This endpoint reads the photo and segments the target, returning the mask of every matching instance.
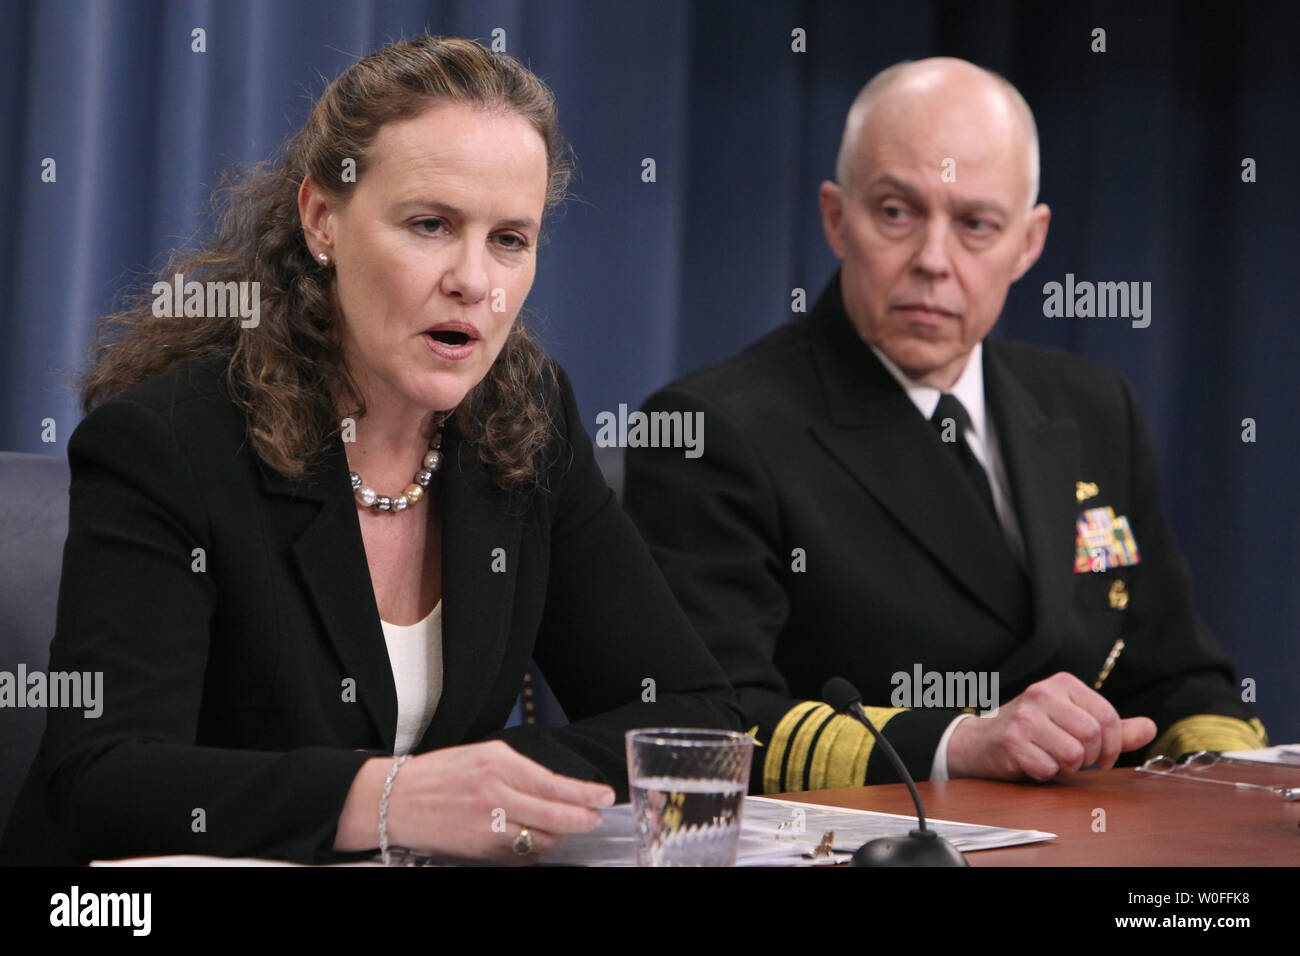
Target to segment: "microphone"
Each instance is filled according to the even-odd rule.
[[[917,812],[918,828],[911,831],[906,838],[884,837],[867,842],[853,854],[849,866],[934,866],[967,867],[969,863],[953,845],[926,826],[923,806],[911,775],[894,749],[869,720],[860,702],[862,697],[850,682],[840,677],[833,677],[824,684],[821,698],[838,713],[854,717],[867,727],[908,788]]]

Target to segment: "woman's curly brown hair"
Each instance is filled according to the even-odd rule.
[[[227,385],[245,415],[252,447],[268,465],[290,478],[304,474],[339,431],[338,401],[356,403],[351,417],[363,417],[366,408],[343,361],[342,342],[331,286],[334,273],[319,266],[306,246],[298,209],[298,190],[305,176],[344,202],[368,167],[368,149],[384,124],[411,118],[442,101],[522,114],[544,139],[548,161],[548,212],[564,198],[572,168],[571,150],[560,133],[554,96],[542,81],[511,56],[489,52],[474,41],[424,36],[388,46],[358,61],[326,88],[305,126],[287,141],[279,161],[258,163],[245,177],[228,173],[212,199],[215,224],[211,238],[194,251],[175,251],[160,274],[167,283],[178,273],[190,281],[259,281],[259,322],[255,329],[241,329],[239,315],[188,322],[154,315],[154,296],[139,293],[125,309],[102,319],[93,344],[91,367],[83,381],[81,400],[86,411],[141,382],[202,354],[228,356]],[[552,429],[543,396],[549,362],[517,319],[489,373],[448,416],[504,488],[535,484]]]

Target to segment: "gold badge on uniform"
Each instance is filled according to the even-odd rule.
[[[1076,483],[1076,499],[1079,504],[1090,498],[1094,497],[1100,492],[1096,483],[1080,481]]]
[[[1140,556],[1137,544],[1126,516],[1115,514],[1111,506],[1090,509],[1079,514],[1077,519],[1076,558],[1074,569],[1076,573],[1102,572],[1114,568],[1140,564]]]

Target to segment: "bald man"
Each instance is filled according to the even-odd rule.
[[[840,674],[858,686],[868,710],[917,778],[1052,779],[1146,757],[1264,746],[1264,729],[1236,686],[1231,668],[1194,609],[1189,575],[1159,502],[1156,458],[1131,387],[1121,375],[1077,356],[986,338],[999,317],[1008,290],[1039,258],[1051,212],[1038,202],[1038,143],[1031,109],[1007,80],[964,61],[941,58],[893,65],[862,89],[847,117],[836,173],[818,192],[825,235],[841,266],[812,310],[719,366],[689,376],[649,399],[645,412],[702,412],[708,439],[699,458],[668,448],[629,449],[625,500],[684,607],[730,677],[763,745],[750,778],[757,793],[892,782],[897,776],[864,729],[818,700],[824,680]]]

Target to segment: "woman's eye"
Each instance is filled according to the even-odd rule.
[[[497,237],[497,242],[507,249],[512,251],[525,249],[528,244],[526,239],[516,234],[502,234]]]
[[[439,231],[445,224],[443,220],[438,218],[431,218],[417,221],[414,225],[419,231],[427,235],[432,235]]]

